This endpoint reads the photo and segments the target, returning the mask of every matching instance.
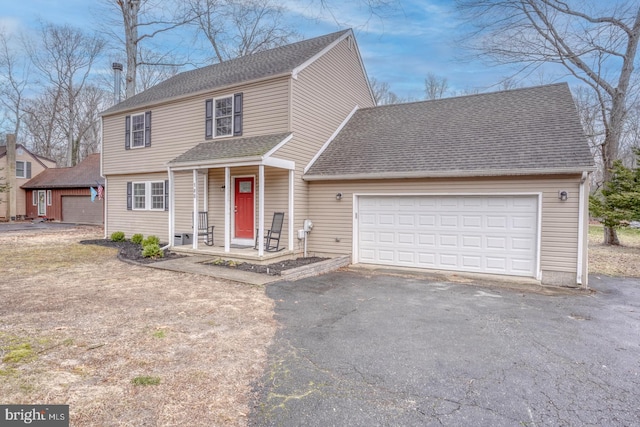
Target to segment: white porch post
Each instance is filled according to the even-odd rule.
[[[258,256],[262,257],[264,254],[264,196],[265,192],[264,169],[264,165],[260,163],[259,168],[259,215],[258,222],[259,220],[258,229]]]
[[[208,211],[208,178],[209,174],[207,168],[203,174],[204,183],[203,184],[203,190],[204,194],[203,195],[203,211],[209,212]]]
[[[193,227],[192,231],[193,233],[192,246],[193,250],[198,248],[198,186],[198,173],[197,169],[193,169],[193,214],[192,223]]]
[[[230,252],[231,219],[230,214],[230,168],[225,166],[225,184],[224,207],[224,252]]]
[[[295,181],[295,170],[291,169],[293,170],[289,170],[289,194],[288,201],[289,231],[288,244],[288,248],[291,252],[294,248],[294,226],[295,222],[294,209],[294,197],[295,189],[294,185]]]

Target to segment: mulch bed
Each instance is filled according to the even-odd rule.
[[[262,274],[272,275],[274,276],[281,275],[282,271],[303,266],[326,260],[329,258],[313,257],[300,257],[296,259],[285,260],[266,265],[261,265],[243,262],[241,263],[221,259],[206,264],[212,266],[232,268],[239,270]]]
[[[274,276],[281,275],[282,271],[299,267],[325,260],[329,258],[315,257],[299,257],[301,258],[279,261],[271,264],[265,265],[254,264],[245,262],[242,263],[220,259],[206,264],[215,267],[233,268],[238,270],[270,275]],[[119,249],[119,258],[132,261],[143,264],[148,264],[160,261],[181,258],[187,255],[178,254],[165,249],[163,258],[147,258],[142,256],[142,247],[128,240],[117,242],[112,241],[108,239],[96,239],[94,240],[84,240],[79,243],[84,244],[90,244]],[[166,245],[166,243],[160,243],[161,247]]]
[[[84,240],[79,242],[82,244],[90,244],[119,249],[119,258],[134,261],[138,263],[147,264],[165,260],[181,258],[185,256],[185,255],[178,254],[167,250],[164,251],[164,257],[160,258],[147,258],[142,256],[142,246],[128,240],[117,242],[112,241],[108,239],[97,239],[93,240]],[[160,247],[166,246],[166,243],[161,243]]]

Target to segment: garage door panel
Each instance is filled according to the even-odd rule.
[[[462,218],[462,225],[464,228],[471,229],[478,229],[482,228],[483,220],[482,221],[482,216],[475,216],[463,215]]]
[[[358,201],[359,213],[358,258],[360,262],[505,274],[535,276],[537,249],[537,196],[361,196]]]
[[[398,243],[401,245],[413,245],[415,244],[416,236],[414,233],[398,233]]]
[[[462,243],[462,247],[466,249],[482,249],[483,245],[483,240],[482,236],[472,236],[465,235],[461,236]]]
[[[418,215],[419,220],[418,221],[418,225],[421,227],[435,227],[436,223],[436,216],[434,215]]]
[[[450,215],[441,215],[440,218],[440,226],[442,227],[457,228],[458,226],[458,216]]]

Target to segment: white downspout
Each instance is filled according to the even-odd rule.
[[[169,196],[169,213],[168,217],[169,235],[169,248],[175,244],[173,242],[175,230],[175,204],[174,173],[170,167],[168,167],[168,179],[169,190],[168,188]]]
[[[583,172],[582,175],[579,188],[579,205],[578,240],[577,263],[577,273],[576,280],[577,284],[582,285],[583,283],[583,257],[584,251],[583,247],[584,243],[584,237],[585,223],[584,219],[585,209],[585,204],[584,200],[585,194],[585,183],[588,176],[588,172]]]
[[[197,251],[198,245],[198,219],[199,221],[198,212],[198,173],[197,169],[193,169],[193,216],[192,221],[193,227],[192,231],[193,233],[192,244],[192,248]]]

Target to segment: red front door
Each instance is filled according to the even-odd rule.
[[[254,239],[254,178],[252,177],[235,178],[235,238],[241,238]]]

